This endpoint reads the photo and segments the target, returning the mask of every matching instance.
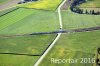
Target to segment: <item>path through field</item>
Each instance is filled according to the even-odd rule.
[[[55,39],[51,44],[49,47],[39,59],[34,66],[38,66],[44,58],[52,48],[56,42],[57,42],[60,37],[62,33],[58,33],[57,37]],[[63,27],[62,24],[61,12],[61,8],[66,1],[67,0],[64,0],[60,5],[58,8],[58,13],[59,19],[60,29],[61,31]]]

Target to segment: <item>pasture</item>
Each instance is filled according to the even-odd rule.
[[[58,30],[59,26],[59,23],[58,16],[57,12],[51,11],[45,11],[32,9],[20,8],[16,10],[5,15],[1,17],[0,18],[0,35],[8,35],[23,34],[30,34],[36,32],[47,32],[54,31]]]
[[[49,66],[57,66],[55,65],[60,66],[91,66],[94,64],[92,63],[80,63],[81,59],[80,61],[80,58],[92,58],[90,59],[94,58],[96,52],[98,47],[100,47],[100,42],[99,44],[100,38],[100,31],[95,31],[91,32],[88,32],[76,33],[62,34],[60,38],[53,48],[47,55],[41,63],[40,66],[45,66],[49,64]],[[56,63],[53,63],[51,60],[51,58],[60,59],[70,59],[68,58],[73,59],[78,59],[78,62],[76,63],[68,63],[70,62],[64,63],[58,63],[60,64]]]
[[[3,60],[1,61],[0,62],[0,66],[33,66],[35,63],[39,58],[39,56],[31,56],[17,55],[11,55],[7,54],[9,55],[1,54],[0,55],[0,60]]]
[[[100,18],[99,20],[100,16],[100,15],[91,15],[83,14],[79,14],[72,12],[69,10],[65,11],[62,11],[62,15],[63,25],[63,29],[65,30],[69,29],[73,29],[86,28],[93,27],[100,26]]]
[[[7,10],[1,11],[0,12],[0,17],[1,15],[0,20],[0,57],[1,61],[0,62],[0,66],[33,66],[39,58],[49,45],[54,39],[56,36],[55,34],[49,35],[37,35],[39,36],[35,35],[34,36],[30,35],[32,36],[27,35],[23,36],[12,36],[14,35],[18,35],[29,34],[39,32],[48,32],[55,31],[59,29],[59,26],[58,13],[54,11],[47,11],[48,9],[52,10],[56,9],[59,4],[60,4],[61,0],[56,0],[56,2],[54,1],[55,2],[48,0],[48,1],[46,0],[41,3],[42,6],[39,5],[40,4],[40,2],[34,3],[35,2],[24,4],[23,3],[23,7],[24,5],[25,7],[24,9],[21,4],[19,9],[13,8]],[[29,7],[31,6],[26,4],[35,4],[35,6],[38,5],[37,9],[33,9],[35,7],[33,5],[31,10],[30,8],[27,8],[26,5]],[[40,55],[38,56],[27,56],[29,55]],[[44,6],[49,3],[51,2],[51,4],[47,6]],[[38,9],[44,9],[46,10],[36,10]],[[24,55],[19,55],[21,54],[26,54]],[[8,54],[4,54],[7,53],[8,53]],[[12,54],[9,53],[14,53]],[[13,10],[14,9],[16,10]],[[4,16],[1,16],[2,15]]]
[[[5,36],[1,37],[0,38],[0,54],[5,53],[13,53],[17,54],[15,53],[19,54],[23,54],[36,55],[41,55],[52,41],[55,39],[56,35],[34,35],[32,36],[21,36],[17,37],[19,36],[15,37],[14,36],[10,37],[3,37]]]
[[[25,36],[13,37],[15,36],[7,37],[2,36],[4,37],[0,37],[0,60],[3,60],[1,61],[0,62],[0,66],[10,66],[8,65],[13,66],[33,66],[42,54],[46,49],[48,46],[54,39],[56,35],[36,35],[32,36]],[[31,55],[39,55],[37,56],[29,56]],[[21,54],[26,54],[24,55],[19,55]],[[4,54],[4,53],[8,53],[9,54]],[[9,53],[14,53],[12,54]]]

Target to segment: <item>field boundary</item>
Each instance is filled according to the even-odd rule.
[[[9,55],[7,54],[12,55],[19,55],[30,56],[41,56],[41,54],[35,54],[37,55],[33,54],[27,54],[15,53],[0,53],[1,54],[5,54]]]
[[[0,16],[1,17],[6,15],[16,10],[21,8],[28,9],[32,9],[44,11],[53,11],[55,10],[50,10],[38,9],[33,8],[21,7],[15,7],[15,9],[12,9],[12,10],[5,13],[1,15]],[[14,7],[13,6],[13,8],[14,8]],[[1,12],[2,12],[2,11],[1,10]]]
[[[58,35],[55,36],[55,37],[48,46],[43,52],[42,55],[43,55],[53,42],[56,38]]]
[[[93,31],[100,30],[100,26],[98,26],[96,27],[84,28],[75,29],[63,30],[56,31],[48,32],[40,32],[29,34],[17,35],[0,35],[0,37],[15,37],[28,36],[36,35],[40,35],[53,34],[62,33],[66,33],[70,32],[70,33],[74,32],[78,33],[76,32],[84,32]]]
[[[64,0],[61,0],[63,1],[59,4],[55,10],[57,10],[61,4],[62,3],[63,3]]]
[[[31,9],[39,10],[46,11],[53,11],[55,10],[51,10],[41,9],[32,8],[22,7],[17,6],[20,8]]]
[[[12,10],[5,13],[1,15],[0,16],[1,17],[6,15],[20,8],[16,8]]]

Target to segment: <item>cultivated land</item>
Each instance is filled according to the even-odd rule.
[[[13,37],[3,37],[5,36],[1,37],[0,38],[0,51],[1,55],[3,53],[13,53],[17,54],[15,53],[20,54],[26,54],[37,55],[41,55],[52,41],[55,39],[56,35],[36,35],[32,36],[27,36]]]
[[[100,18],[99,20],[100,16],[100,15],[89,15],[83,14],[79,14],[72,12],[69,10],[65,11],[62,11],[63,27],[64,30],[70,29],[74,29],[85,28],[91,27],[100,26]]]
[[[22,36],[11,36],[13,35],[18,34],[16,35],[25,34],[30,34],[36,32],[47,32],[59,30],[58,27],[59,29],[59,23],[58,16],[57,12],[53,11],[45,11],[48,10],[50,7],[50,10],[53,10],[57,8],[61,1],[62,0],[59,0],[59,2],[58,4],[58,0],[56,0],[56,2],[51,4],[49,8],[49,5],[48,8],[43,7],[42,8],[46,10],[42,10],[30,9],[28,7],[28,10],[25,6],[25,8],[21,8],[14,10],[13,9],[13,8],[6,10],[0,12],[1,17],[0,18],[0,54],[1,52],[0,57],[1,61],[0,62],[0,66],[10,66],[8,65],[13,66],[33,66],[42,54],[47,48],[49,45],[54,39],[56,35],[46,35],[30,36],[26,36],[28,35]],[[46,1],[47,4],[51,2],[52,1],[48,0],[48,2]],[[39,2],[40,5],[40,2],[42,7],[42,3],[42,2],[43,1]],[[32,55],[37,55],[35,56],[30,56]],[[24,54],[25,55],[20,55],[20,54]],[[6,36],[9,35],[10,35],[10,36]],[[9,54],[4,54],[7,53]],[[5,14],[4,16],[3,14]]]
[[[12,66],[33,66],[36,62],[46,49],[48,46],[54,39],[56,35],[38,35],[38,36],[36,35],[34,36],[26,36],[22,37],[24,36],[20,37],[22,36],[18,37],[0,37],[0,59],[3,61],[0,61],[0,66],[7,66],[11,65]],[[21,54],[26,54],[24,55],[19,55]],[[37,55],[35,56],[30,56],[32,55]],[[4,54],[4,53],[8,53],[9,54]],[[14,54],[11,54],[12,53]]]
[[[57,34],[45,35],[37,35],[31,36],[33,35],[27,35],[35,32],[46,32],[55,31],[59,30],[59,23],[58,14],[55,10],[63,0],[54,0],[56,1],[48,0],[40,0],[40,1],[29,3],[19,5],[20,8],[13,11],[12,10],[13,9],[9,9],[4,11],[0,12],[0,15],[2,15],[0,18],[0,53],[1,51],[0,58],[0,66],[33,66],[41,56],[43,53],[47,48],[51,42],[55,39],[56,35]],[[80,58],[94,58],[96,52],[98,47],[100,47],[100,31],[92,31],[90,32],[71,33],[66,34],[62,34],[60,38],[56,43],[53,48],[49,53],[44,59],[41,63],[40,66],[91,66],[94,64],[90,63],[80,63]],[[69,10],[63,10],[65,11],[61,11],[63,25],[63,29],[65,30],[74,29],[84,28],[95,27],[100,26],[100,16],[98,15],[90,15],[78,14],[74,13]],[[69,63],[65,63],[57,64],[51,62],[51,58],[62,59],[78,59],[78,63],[73,64]],[[13,12],[8,13],[6,12],[10,11],[10,10]],[[25,54],[23,55],[17,55],[19,54]],[[5,53],[10,53],[8,54],[3,54]],[[8,14],[3,15],[5,13]],[[97,0],[96,0],[94,1],[99,1]],[[33,56],[30,55],[35,55]],[[25,35],[23,35],[24,33]],[[41,10],[38,10],[39,9]],[[17,36],[14,36],[15,35]],[[22,35],[24,36],[21,36]],[[11,54],[12,53],[14,54]],[[38,56],[35,56],[36,55]]]
[[[86,32],[74,33],[62,34],[62,35],[53,48],[47,55],[41,63],[40,66],[48,66],[46,65],[51,66],[91,66],[94,64],[92,63],[79,63],[81,62],[80,58],[92,58],[90,59],[94,58],[95,55],[96,57],[97,48],[100,47],[99,40],[100,42],[100,35],[99,37],[100,31],[92,31],[90,32]],[[63,10],[62,13],[63,28],[64,30],[71,29],[77,29],[84,28],[93,27],[100,26],[100,18],[99,20],[100,16],[98,15],[90,15],[78,14],[74,13],[69,10],[65,11],[67,10]],[[58,59],[66,59],[66,60],[70,58],[71,59],[78,59],[78,62],[76,63],[68,63],[70,62],[64,63],[60,63],[58,64],[56,60],[54,64],[52,60],[51,62],[51,58]]]
[[[98,47],[100,47],[99,40],[100,42],[100,34],[99,36],[100,32],[100,31],[94,31],[92,32],[87,32],[77,33],[63,34],[62,35],[59,40],[55,45],[52,50],[48,54],[43,61],[44,62],[41,62],[40,66],[47,66],[49,63],[49,66],[57,66],[55,65],[60,66],[74,66],[72,65],[77,66],[92,66],[92,63],[79,63],[81,60],[78,61],[78,63],[73,63],[75,64],[71,63],[61,63],[59,64],[55,63],[51,63],[51,58],[62,59],[70,59],[68,58],[73,59],[88,58],[94,58],[96,52]]]
[[[1,61],[0,62],[0,66],[33,66],[35,64],[33,63],[37,63],[36,62],[39,58],[39,56],[31,56],[17,55],[11,55],[7,54],[9,55],[1,54],[0,55],[0,60],[3,60]]]
[[[1,17],[0,18],[0,35],[6,35],[21,34],[28,34],[36,32],[47,32],[54,31],[58,30],[59,26],[58,17],[57,13],[53,11],[45,11],[32,9],[20,8],[16,10]]]
[[[54,0],[56,1],[48,0],[38,0],[40,1],[29,3],[28,3],[20,5],[20,7],[31,8],[39,9],[50,10],[55,10],[63,0]]]

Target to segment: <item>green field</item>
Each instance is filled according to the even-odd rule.
[[[0,61],[1,59],[0,64],[0,66],[33,66],[39,58],[41,55],[45,50],[51,42],[52,42],[56,35],[36,35],[32,36],[26,36],[20,37],[22,36],[17,37],[11,36],[13,37],[6,37],[2,36],[2,38],[0,35]],[[15,54],[2,54],[4,53],[15,53]],[[18,54],[27,54],[25,55],[16,55],[16,52]],[[38,56],[27,56],[29,55],[40,55]]]
[[[40,32],[50,32],[59,30],[60,25],[59,24],[58,13],[59,12],[55,11],[59,5],[63,0],[40,0],[38,1],[21,4],[16,7],[20,8],[13,11],[12,10],[14,9],[12,8],[4,11],[0,11],[0,15],[3,15],[0,18],[0,66],[33,66],[39,58],[47,48],[52,41],[54,40],[57,35],[58,34],[39,35],[28,35],[30,34]],[[59,39],[48,54],[47,55],[40,64],[39,66],[93,66],[93,63],[79,63],[81,62],[80,58],[94,58],[94,56],[96,52],[98,47],[100,47],[100,32],[99,30],[97,31],[86,32],[74,33],[66,33],[61,35]],[[79,14],[72,12],[69,10],[63,10],[61,11],[63,26],[63,30],[76,29],[83,28],[87,28],[100,26],[100,15],[95,15]],[[78,62],[76,63],[59,63],[59,64],[51,62],[51,58],[60,59],[78,59]],[[93,1],[89,1],[77,7],[99,7],[100,5],[100,4],[98,4],[100,1],[98,0],[91,0]],[[31,55],[39,55],[37,56],[29,56]],[[8,14],[7,14],[4,13],[10,12]],[[9,54],[4,54],[4,53],[8,53]],[[25,55],[20,55],[20,54],[24,54]],[[0,1],[1,2],[3,2],[3,0]],[[12,11],[13,12],[11,12],[8,11]],[[15,54],[10,54],[13,53]],[[92,6],[91,4],[92,2]]]
[[[6,3],[7,2],[11,0],[0,0],[0,4]]]
[[[63,47],[56,47],[52,50],[51,51],[44,59],[40,64],[39,66],[47,66],[47,65],[50,66],[92,66],[92,63],[79,63],[81,62],[81,58],[93,58],[93,54],[86,53],[77,51],[72,51],[66,48],[67,49],[64,48],[63,50]],[[72,63],[68,62],[64,63],[59,63],[61,62],[57,63],[58,62],[54,63],[55,62],[51,61],[52,58],[57,59],[63,59],[61,60],[66,59],[66,60],[69,59],[77,59],[78,60],[77,63]],[[56,52],[58,53],[55,53]],[[45,63],[45,61],[46,61],[46,62]],[[50,65],[48,65],[48,64],[49,64]]]
[[[68,29],[72,29],[85,28],[93,27],[100,26],[100,18],[99,20],[100,16],[100,15],[89,15],[83,14],[79,14],[72,12],[69,10],[65,11],[62,11],[62,15],[63,25],[63,29],[66,29],[64,30]]]
[[[19,7],[15,7],[7,9],[6,9],[2,11],[1,9],[0,13],[0,17],[1,16],[5,14],[18,8]]]
[[[21,34],[28,34],[36,32],[45,32],[49,31],[47,32],[54,31],[58,30],[59,26],[58,16],[57,12],[51,11],[46,11],[31,9],[20,8],[12,12],[1,17],[0,18],[0,35],[6,35]]]
[[[51,10],[55,10],[58,6],[63,0],[54,0],[56,1],[50,0],[38,0],[40,1],[29,3],[28,3],[20,5],[20,7],[33,8],[38,9]]]
[[[0,66],[33,66],[37,60],[38,60],[39,56],[25,56],[21,55],[23,56],[19,55],[10,55],[0,54]]]
[[[48,46],[55,38],[56,35],[36,35],[34,36],[29,36],[15,37],[0,37],[0,53],[12,53],[25,54],[40,55],[43,53],[43,52]]]
[[[58,30],[59,26],[58,13],[54,11],[45,11],[49,9],[51,10],[55,10],[59,4],[60,4],[61,0],[52,1],[48,0],[47,2],[46,0],[44,1],[35,2],[36,3],[35,6],[40,4],[41,5],[43,6],[39,7],[35,7],[36,9],[19,8],[19,9],[13,11],[11,10],[13,10],[13,8],[3,11],[0,12],[0,15],[2,15],[10,11],[12,11],[9,13],[5,15],[0,17],[0,60],[1,58],[0,62],[0,66],[33,66],[39,58],[41,56],[27,56],[30,55],[40,55],[45,51],[48,46],[54,39],[56,35],[55,34],[49,35],[42,35],[26,36],[28,35],[22,36],[12,36],[16,34],[18,35],[25,34],[29,34],[37,32],[47,32],[54,31]],[[26,7],[27,4],[29,5],[28,7],[30,8],[30,4],[34,4],[34,2],[31,3],[28,3],[23,5],[24,6]],[[47,5],[49,6],[43,7],[47,4],[51,2],[53,4]],[[27,54],[25,55],[13,55],[15,54]],[[3,54],[5,53],[15,53],[13,54]],[[46,10],[36,10],[38,9],[45,9]],[[22,7],[22,5],[20,6]],[[11,36],[8,36],[9,35]]]
[[[62,34],[62,35],[58,41],[53,48],[44,59],[41,63],[40,66],[47,66],[49,63],[49,66],[92,66],[92,63],[80,63],[81,60],[78,61],[78,63],[58,63],[60,64],[55,63],[51,63],[51,58],[60,59],[70,59],[68,58],[73,59],[88,58],[94,58],[94,54],[96,53],[98,47],[100,47],[100,41],[99,43],[100,39],[100,34],[99,36],[100,32],[100,31],[94,31],[92,32],[88,32],[76,33]]]
[[[97,8],[99,7],[100,9],[100,0],[86,0],[88,1],[84,3],[79,6],[79,7],[83,7],[94,8],[92,7]]]

